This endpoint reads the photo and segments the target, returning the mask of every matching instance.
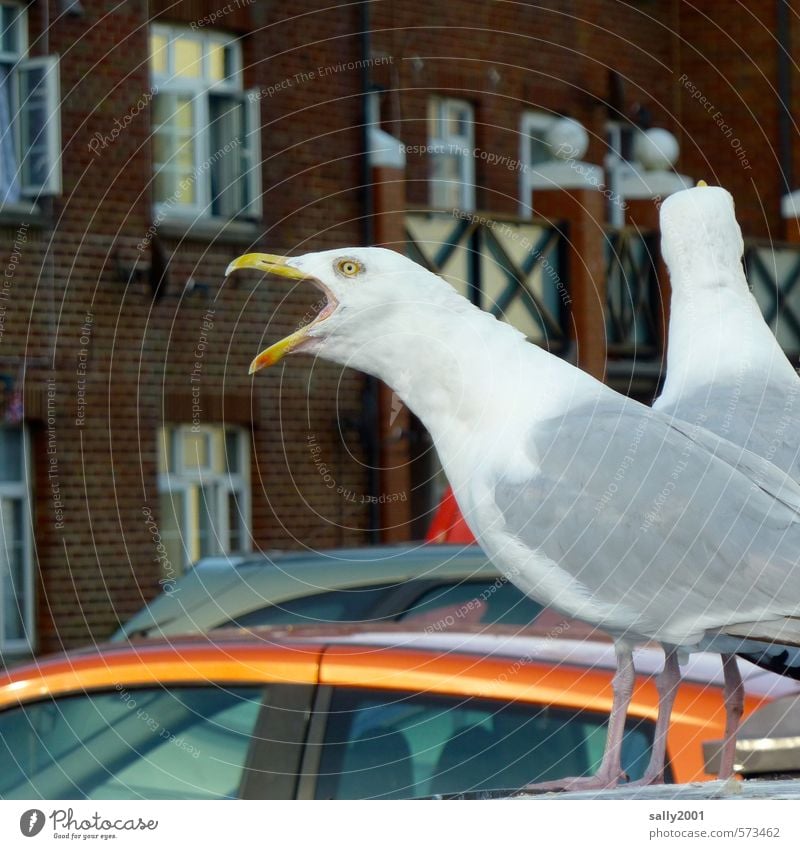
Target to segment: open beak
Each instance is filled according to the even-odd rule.
[[[230,263],[226,270],[226,276],[237,270],[244,269],[252,269],[294,280],[308,280],[324,292],[328,302],[313,321],[261,352],[252,361],[249,368],[250,375],[261,369],[273,365],[300,345],[308,337],[310,329],[329,316],[334,310],[337,304],[335,297],[321,282],[288,264],[288,258],[269,254],[251,253],[239,257]]]

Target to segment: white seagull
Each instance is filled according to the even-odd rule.
[[[669,270],[672,288],[665,384],[653,408],[695,427],[702,427],[774,463],[796,481],[800,480],[800,379],[775,338],[749,288],[742,264],[744,245],[731,194],[719,187],[708,187],[702,180],[697,187],[673,194],[661,206],[662,255]],[[717,647],[722,647],[729,729],[737,724],[742,708],[742,690],[734,652],[782,674],[800,678],[800,653],[782,645],[717,640]],[[665,645],[666,665],[658,683],[662,698],[655,749],[663,748],[669,713],[680,676],[676,653]],[[657,765],[653,760],[645,778],[656,779]],[[721,765],[725,774],[733,769],[732,760]]]
[[[721,438],[627,399],[585,373],[532,344],[518,331],[471,304],[442,279],[397,253],[379,248],[346,248],[290,258],[251,253],[232,262],[227,272],[248,268],[314,284],[328,297],[326,306],[312,322],[254,357],[251,373],[292,353],[309,353],[368,373],[390,384],[431,433],[463,515],[487,554],[512,582],[539,602],[603,628],[615,638],[618,662],[606,749],[596,776],[559,783],[569,788],[614,786],[621,778],[620,748],[634,677],[631,647],[652,638],[682,651],[693,651],[719,636],[742,634],[800,644],[800,583],[796,566],[800,540],[800,487],[770,462]],[[736,744],[733,732],[726,739],[726,752]]]

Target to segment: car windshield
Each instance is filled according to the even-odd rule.
[[[47,699],[0,712],[0,798],[35,799],[192,799],[235,798],[264,691],[256,687],[205,686],[197,687],[119,689]]]

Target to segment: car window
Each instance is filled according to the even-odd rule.
[[[264,690],[256,687],[190,687],[125,689],[52,698],[0,712],[0,798],[95,799],[159,799],[182,798],[203,799],[236,797]]]
[[[496,579],[481,581],[469,581],[456,584],[441,584],[421,594],[400,617],[405,620],[430,615],[440,609],[447,612],[456,622],[465,621],[483,624],[529,625],[542,610],[542,606],[521,592],[516,586],[502,578]]]
[[[385,584],[376,586],[322,592],[286,601],[280,604],[266,606],[231,619],[216,627],[228,627],[232,626],[252,628],[264,625],[345,623],[371,621],[370,613],[381,600],[395,589],[398,584]]]
[[[315,797],[327,799],[412,798],[480,791],[517,789],[530,782],[593,774],[599,766],[605,741],[607,716],[589,712],[479,699],[341,689],[334,692],[328,716]],[[632,780],[642,776],[649,757],[653,731],[651,722],[628,720],[623,749],[623,767]]]

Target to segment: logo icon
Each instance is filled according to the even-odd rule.
[[[40,809],[29,809],[23,813],[20,819],[20,829],[23,835],[30,837],[38,835],[44,827],[45,821],[45,815]]]

